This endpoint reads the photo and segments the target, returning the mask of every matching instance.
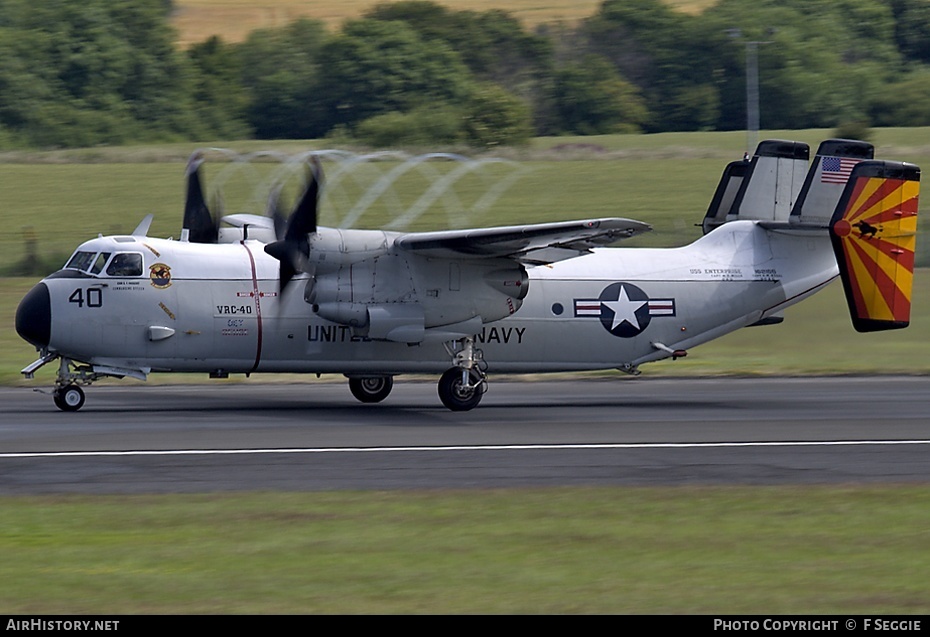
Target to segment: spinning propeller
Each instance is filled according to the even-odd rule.
[[[280,261],[279,280],[279,288],[282,292],[297,272],[303,271],[306,267],[310,249],[308,236],[317,232],[317,213],[321,186],[323,177],[322,168],[318,158],[312,157],[309,163],[307,183],[304,192],[285,224],[280,212],[279,197],[280,192],[273,193],[269,206],[269,215],[274,221],[276,235],[278,240],[264,246],[265,252]]]
[[[216,219],[211,213],[206,203],[203,193],[200,175],[200,167],[204,161],[204,155],[198,151],[191,156],[186,169],[188,183],[182,229],[182,233],[187,230],[187,241],[194,243],[209,243],[214,244],[218,242],[219,225]]]
[[[312,157],[309,162],[307,182],[303,194],[288,218],[282,213],[281,186],[275,187],[269,197],[266,215],[272,222],[277,240],[264,246],[265,252],[280,261],[279,287],[282,291],[297,273],[306,269],[310,249],[308,236],[317,232],[317,211],[323,176],[322,167],[318,158]],[[204,161],[204,155],[198,151],[191,156],[186,169],[188,183],[183,222],[182,236],[192,243],[218,243],[219,224],[207,205],[204,197],[200,169]],[[214,209],[222,208],[215,201]]]

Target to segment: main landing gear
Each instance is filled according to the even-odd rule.
[[[445,344],[446,348],[452,359],[453,367],[447,370],[442,376],[438,384],[438,394],[443,404],[452,411],[467,411],[476,407],[487,389],[487,381],[485,372],[487,365],[484,360],[482,350],[475,347],[475,338],[471,336]]]
[[[363,403],[377,403],[382,401],[391,393],[393,386],[393,378],[390,376],[377,376],[355,377],[353,376],[348,379],[350,391],[356,399]]]
[[[475,336],[447,342],[444,345],[451,358],[453,366],[443,373],[437,387],[439,396],[443,404],[452,411],[467,411],[477,407],[487,389],[486,365],[482,350],[475,347]],[[393,387],[393,377],[389,375],[347,375],[349,388],[354,397],[362,403],[377,403],[383,401],[390,393]]]

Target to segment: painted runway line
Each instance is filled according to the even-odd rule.
[[[930,440],[860,440],[804,441],[738,442],[651,443],[596,443],[574,444],[535,444],[416,446],[337,447],[238,449],[135,450],[31,452],[0,453],[0,459],[15,458],[55,458],[164,456],[294,454],[419,452],[484,451],[607,450],[640,449],[759,448],[865,446],[901,446],[930,445]]]

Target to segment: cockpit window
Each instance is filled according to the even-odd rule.
[[[99,254],[98,254],[90,271],[91,274],[99,274],[102,270],[107,261],[111,255],[111,253],[104,252]]]
[[[142,276],[143,268],[143,262],[142,255],[138,253],[117,253],[113,258],[106,270],[106,273],[111,276],[124,277],[135,277]]]
[[[87,271],[90,266],[94,262],[95,252],[77,251],[71,258],[65,267],[69,269],[73,269],[83,271]]]

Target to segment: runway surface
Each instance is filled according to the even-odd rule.
[[[927,483],[930,476],[930,377],[639,379],[511,382],[497,377],[477,410],[453,414],[440,405],[433,382],[398,382],[391,396],[379,405],[363,405],[354,401],[344,383],[266,384],[89,387],[86,406],[78,413],[59,412],[50,397],[25,388],[0,388],[0,494],[208,492],[230,490],[294,490],[488,488],[523,486],[874,483]]]

